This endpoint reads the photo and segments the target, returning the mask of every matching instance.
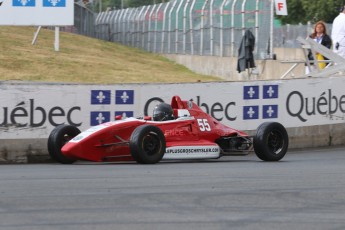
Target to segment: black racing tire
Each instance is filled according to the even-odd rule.
[[[60,125],[56,127],[55,127],[48,137],[48,151],[51,158],[56,161],[62,164],[71,164],[75,162],[76,160],[65,156],[61,151],[61,148],[70,140],[76,136],[80,133],[80,131],[77,127],[70,125]]]
[[[163,158],[166,148],[166,144],[164,135],[161,129],[155,126],[149,125],[143,125],[136,128],[131,135],[129,145],[131,154],[135,161],[141,164],[154,164],[159,162]]]
[[[289,140],[287,132],[284,126],[277,122],[265,122],[260,125],[257,129],[256,134],[253,141],[254,148],[255,154],[256,152],[257,157],[264,161],[278,161],[282,159],[285,155],[288,149]]]

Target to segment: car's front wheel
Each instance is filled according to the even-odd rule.
[[[129,145],[131,154],[135,160],[139,163],[144,164],[154,164],[160,161],[163,157],[165,152],[166,146],[165,138],[163,133],[161,129],[155,126],[149,125],[143,125],[136,128],[131,135]]]
[[[265,122],[258,127],[254,139],[253,143],[255,152],[258,157],[259,158],[264,161],[278,161],[282,159],[285,155],[287,151],[288,147],[288,143],[289,141],[287,132],[283,125],[277,122]]]
[[[55,127],[51,133],[50,134],[48,140],[48,151],[51,158],[60,163],[65,164],[71,164],[75,162],[76,160],[67,157],[61,152],[61,148],[70,140],[76,136],[80,133],[80,131],[77,127],[70,125],[60,125],[56,127]]]

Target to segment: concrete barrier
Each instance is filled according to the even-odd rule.
[[[0,163],[33,163],[52,162],[48,154],[47,145],[47,139],[45,138],[43,139],[1,139],[0,142],[1,149],[0,150]]]
[[[249,74],[247,71],[240,73],[236,72],[237,64],[237,58],[233,57],[198,56],[196,55],[187,55],[165,54],[164,56],[171,60],[183,65],[195,72],[200,74],[216,76],[229,81],[258,80],[265,80],[280,79],[293,65],[292,61],[297,61],[302,62],[285,78],[292,78],[303,75],[305,71],[305,67],[303,62],[304,58],[303,49],[275,48],[274,52],[276,55],[276,60],[266,59],[268,60],[256,60],[255,62],[257,67],[256,70]]]

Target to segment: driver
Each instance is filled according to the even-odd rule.
[[[173,110],[170,104],[164,103],[164,102],[155,106],[154,110],[153,111],[153,120],[156,121],[162,121],[173,120],[175,119],[173,115]]]

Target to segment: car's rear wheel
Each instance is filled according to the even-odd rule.
[[[80,133],[80,131],[77,127],[70,125],[60,125],[56,127],[55,127],[51,133],[50,134],[48,140],[48,151],[51,158],[60,163],[65,164],[71,164],[75,162],[76,160],[65,156],[61,151],[61,148],[70,140],[76,136]]]
[[[286,130],[283,125],[277,122],[265,122],[258,127],[254,139],[253,143],[255,152],[258,157],[259,158],[264,161],[278,161],[282,159],[285,155],[287,151],[288,147],[288,135]]]
[[[165,138],[163,133],[161,129],[155,126],[149,125],[143,125],[136,128],[133,132],[130,138],[130,143],[129,143],[131,154],[135,160],[139,163],[144,164],[154,164],[160,161],[163,157],[165,152],[166,146]]]

